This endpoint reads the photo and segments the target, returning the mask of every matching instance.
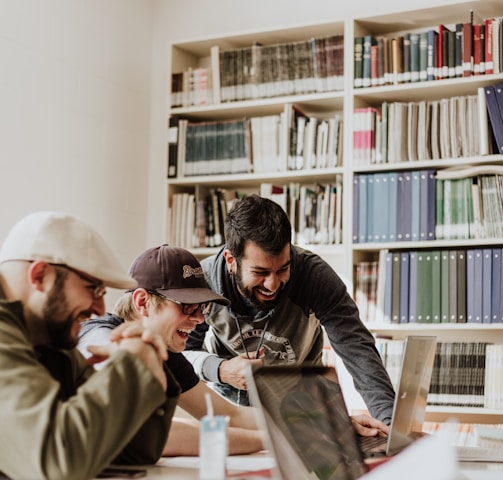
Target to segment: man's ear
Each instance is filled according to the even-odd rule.
[[[32,261],[28,269],[28,275],[29,281],[37,290],[42,291],[44,290],[44,285],[47,281],[55,276],[55,271],[53,267],[48,263],[43,261]]]
[[[148,302],[151,295],[143,288],[136,288],[132,294],[133,298],[133,303],[136,310],[142,315],[148,316]]]
[[[236,260],[234,256],[232,254],[229,249],[224,249],[223,255],[227,265],[228,271],[232,274],[236,273],[235,272],[236,266]]]

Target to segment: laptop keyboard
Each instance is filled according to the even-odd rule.
[[[387,437],[379,436],[372,436],[368,437],[360,437],[359,439],[360,447],[362,451],[367,451],[376,447],[382,445],[386,444],[387,440]]]

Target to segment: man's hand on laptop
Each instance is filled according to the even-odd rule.
[[[389,427],[382,422],[366,414],[360,414],[351,416],[351,420],[356,431],[359,435],[364,436],[387,436],[389,432]]]

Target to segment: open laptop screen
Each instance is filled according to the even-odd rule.
[[[356,434],[351,422],[334,369],[329,367],[309,366],[264,366],[254,371],[251,384],[248,384],[252,404],[262,410],[269,438],[282,478],[304,478],[297,469],[292,471],[292,466],[300,459],[309,477],[324,480],[351,480],[361,477],[367,470],[362,458]],[[285,441],[297,458],[285,458],[281,452],[290,451],[285,446]]]

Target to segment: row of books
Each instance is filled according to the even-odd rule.
[[[503,51],[502,17],[490,18],[474,22],[473,17],[468,21],[449,25],[439,24],[437,27],[422,31],[412,31],[390,36],[378,36],[368,35],[356,37],[354,41],[354,87],[356,88],[435,80],[486,74],[499,73],[503,71]]]
[[[198,68],[189,68],[183,71],[172,73],[171,84],[171,107],[181,107],[238,101],[287,95],[340,90],[344,89],[344,35],[333,35],[325,37],[313,38],[300,41],[267,45],[256,43],[246,47],[222,50],[216,44],[211,50],[211,66]]]
[[[501,458],[503,447],[503,442],[501,439],[503,435],[503,424],[480,424],[463,422],[461,423],[452,424],[455,429],[453,437],[451,440],[452,445],[459,447],[482,447],[484,450],[484,454],[487,454],[488,450],[492,451]],[[428,434],[433,435],[445,428],[445,423],[437,421],[425,421],[423,424],[423,432]],[[478,456],[474,456],[476,459]]]
[[[214,103],[213,96],[213,77],[211,73],[211,69],[204,67],[200,67],[196,68],[188,67],[185,71],[173,73],[171,77],[170,103],[171,107],[181,107],[210,105]]]
[[[174,117],[170,119],[170,125],[168,155],[168,178],[199,175],[281,172],[289,170],[301,170],[333,168],[342,164],[342,120],[339,114],[335,114],[326,119],[304,114],[291,104],[286,104],[281,114],[232,120],[196,122]]]
[[[381,250],[379,261],[362,262],[355,266],[355,286],[354,297],[362,316],[367,322],[403,324],[412,323],[503,323],[503,302],[501,294],[502,276],[502,248],[489,248],[459,249],[454,250],[396,251]]]
[[[485,406],[486,365],[487,343],[483,342],[438,342],[433,368],[428,399],[428,405],[447,406],[481,407]]]
[[[435,357],[428,399],[428,405],[468,406],[479,407],[484,406],[485,364],[486,343],[480,342],[438,342]],[[396,391],[400,375],[404,344],[404,340],[398,339],[376,338],[376,345]]]
[[[503,238],[503,167],[499,166],[486,167],[460,168],[452,170],[438,171],[436,177],[436,209],[435,238],[440,239],[460,239]],[[488,173],[500,170],[500,174]],[[488,172],[483,175],[479,172]]]
[[[292,227],[292,242],[300,245],[315,244],[340,244],[342,240],[342,177],[338,175],[333,183],[325,184],[317,183],[310,185],[302,185],[291,181],[288,185],[280,185],[268,183],[261,183],[260,195],[273,200],[280,205],[288,214]]]
[[[353,243],[409,241],[423,241],[435,239],[436,170],[415,170],[414,171],[384,172],[365,174],[355,174],[353,178]]]
[[[380,108],[366,107],[355,109],[353,117],[353,165],[366,165],[401,162],[411,162],[423,160],[471,157],[486,153],[481,149],[479,104],[478,95],[459,96],[437,100],[414,102],[383,102]],[[488,124],[487,115],[484,111],[485,132]]]
[[[168,207],[169,230],[167,233],[168,243],[187,249],[222,246],[225,242],[224,231],[224,222],[228,211],[235,200],[243,197],[246,193],[222,188],[210,188],[205,192],[200,192],[198,197],[193,193],[182,192],[171,195]]]
[[[277,185],[265,182],[261,184],[259,194],[264,197],[269,198],[281,205],[289,217],[292,225],[292,242],[299,244],[340,244],[342,240],[342,179],[338,175],[332,184],[301,185],[294,182],[284,185]],[[228,210],[236,198],[241,198],[246,193],[220,188],[210,188],[206,194],[197,199],[195,194],[184,192],[171,195],[169,209],[169,228],[168,237],[171,244],[186,248],[214,247],[225,244],[224,231],[224,223]]]
[[[353,181],[353,243],[408,241],[427,241],[437,239],[486,239],[503,237],[503,167],[497,166],[471,166],[441,170],[419,170],[395,172],[384,172],[355,175]]]
[[[499,397],[499,401],[503,402],[503,382],[493,379],[488,365],[497,359],[502,346],[495,346],[482,342],[438,342],[434,362],[427,403],[436,406],[487,407],[495,403],[488,398],[499,389],[495,397]],[[404,340],[383,338],[378,337],[375,342],[393,385],[396,391],[398,384],[404,347]]]
[[[353,161],[355,165],[366,165],[436,159],[462,158],[503,152],[503,83],[477,88],[477,95],[459,96],[437,100],[414,102],[383,102],[380,108],[370,107],[355,108],[353,118]]]

